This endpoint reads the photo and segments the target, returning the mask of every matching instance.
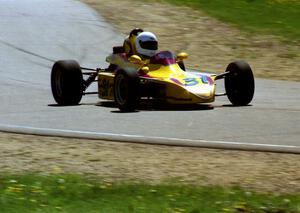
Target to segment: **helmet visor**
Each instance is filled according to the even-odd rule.
[[[157,41],[139,41],[139,43],[141,47],[141,48],[151,50],[156,50],[158,49],[158,45]]]

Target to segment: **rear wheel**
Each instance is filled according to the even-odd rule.
[[[83,91],[83,79],[81,70],[80,66],[77,61],[71,60],[63,60],[55,62],[52,68],[51,77],[51,87],[53,96],[58,105],[78,105],[82,97]]]
[[[114,98],[117,105],[120,110],[126,112],[135,111],[137,108],[139,104],[140,98],[140,83],[139,76],[135,73],[131,73],[121,70],[119,71],[118,71],[114,79]]]
[[[247,105],[252,101],[254,94],[255,86],[253,73],[251,68],[248,63],[247,63],[243,61],[237,61],[229,64],[226,69],[229,73],[225,78],[225,88],[227,96],[230,101],[233,105],[239,106],[243,106]]]

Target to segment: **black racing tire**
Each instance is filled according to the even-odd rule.
[[[52,68],[51,77],[51,87],[53,96],[58,105],[66,106],[69,105],[76,105],[80,103],[83,93],[83,77],[82,72],[80,66],[77,61],[71,60],[61,60],[56,62],[55,62]]]
[[[249,104],[252,100],[254,95],[255,85],[255,83],[253,73],[251,68],[248,63],[247,63],[243,61],[236,61],[229,64],[225,70],[229,72],[229,74],[225,76],[225,88],[227,96],[231,103],[235,106],[245,106]]]
[[[136,110],[138,108],[140,100],[140,80],[138,74],[135,72],[127,72],[123,70],[119,70],[116,74],[114,80],[114,99],[116,104],[120,110],[120,111],[125,112],[132,112]]]

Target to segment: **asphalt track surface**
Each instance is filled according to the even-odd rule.
[[[85,96],[79,106],[60,107],[56,105],[51,93],[50,82],[50,72],[54,61],[62,59],[75,59],[84,67],[106,67],[105,58],[111,51],[112,46],[121,44],[124,36],[119,34],[90,8],[78,1],[64,0],[51,0],[47,1],[33,0],[0,0],[0,129],[7,131],[26,132],[49,132],[53,134],[57,132],[64,133],[68,136],[89,135],[99,136],[105,139],[132,141],[171,143],[188,141],[193,145],[204,143],[254,146],[258,144],[268,147],[286,148],[299,152],[300,146],[300,83],[294,82],[264,80],[256,79],[256,90],[254,99],[251,106],[243,107],[232,107],[226,97],[220,97],[212,105],[197,106],[180,108],[176,107],[166,107],[156,109],[149,105],[143,105],[139,111],[132,113],[120,113],[113,103],[98,99],[97,95]],[[223,87],[222,82],[218,87],[219,92]],[[94,91],[97,87],[92,87],[89,91]]]

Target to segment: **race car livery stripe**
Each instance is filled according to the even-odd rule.
[[[213,84],[213,80],[208,76],[202,75],[201,79],[204,84],[208,84],[211,85]]]
[[[184,84],[179,81],[179,80],[174,78],[170,78],[170,80],[179,85],[184,86]]]

